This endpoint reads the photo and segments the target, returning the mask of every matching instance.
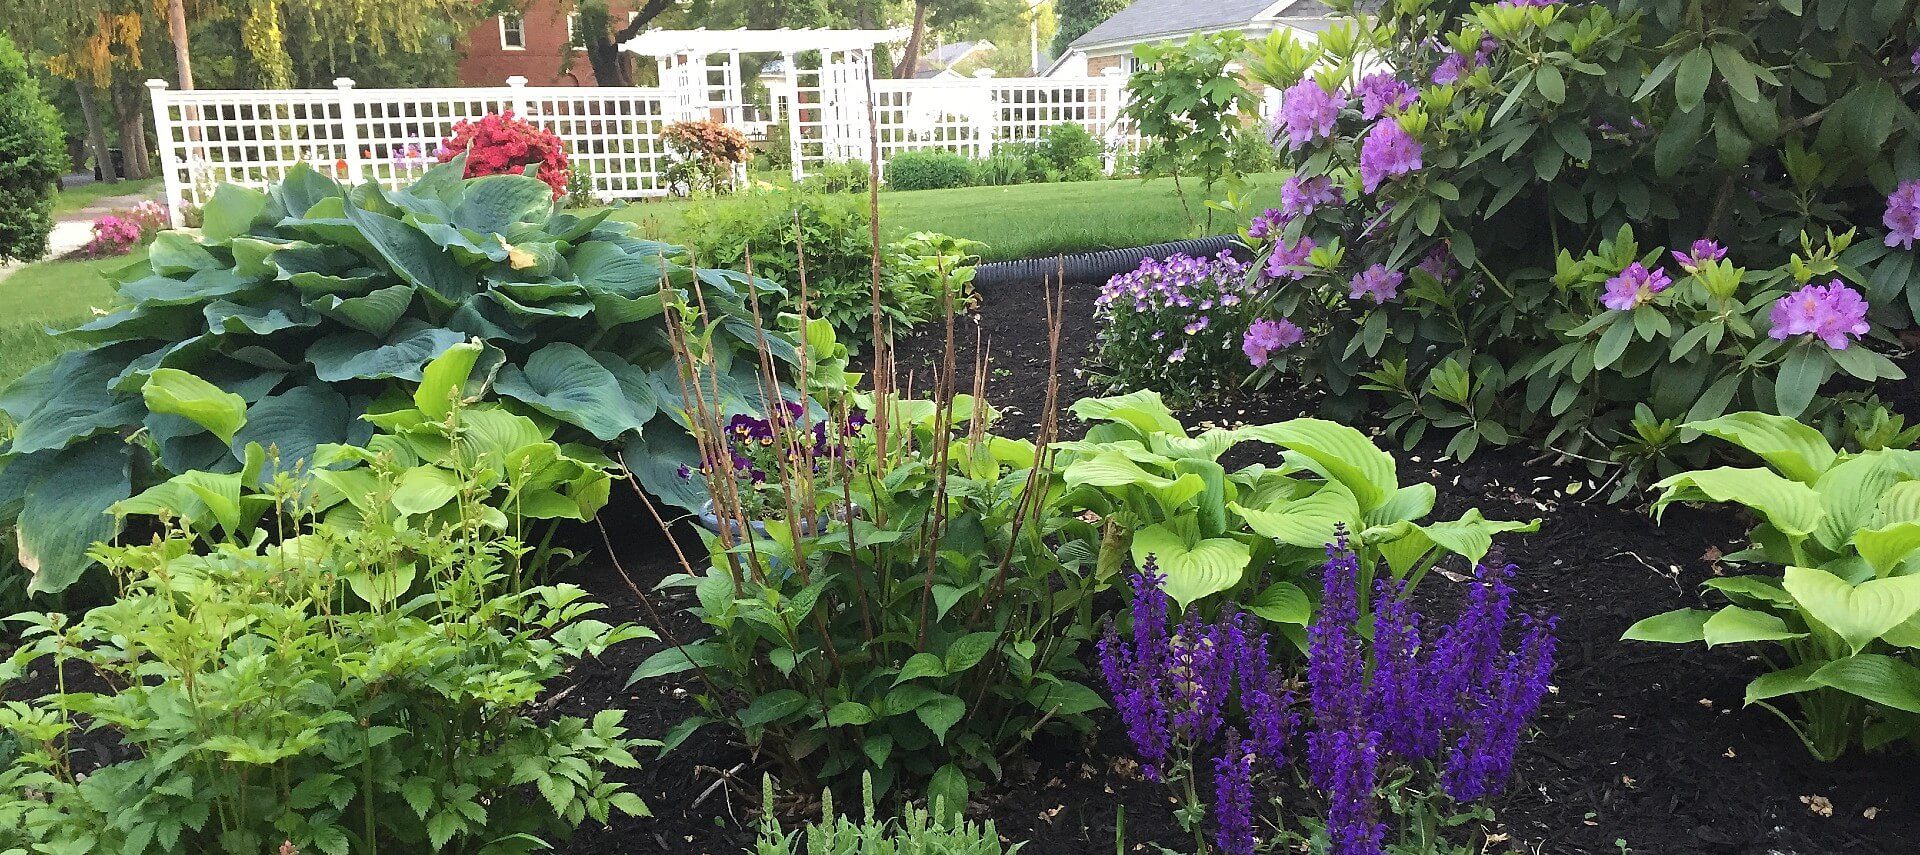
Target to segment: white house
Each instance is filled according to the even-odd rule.
[[[1047,76],[1068,77],[1099,76],[1112,67],[1129,74],[1138,67],[1132,48],[1141,44],[1183,40],[1195,33],[1213,33],[1237,30],[1259,40],[1275,29],[1286,27],[1311,37],[1325,30],[1336,16],[1332,9],[1318,0],[1135,0],[1132,4],[1072,42],[1048,70]],[[1363,2],[1362,7],[1379,5]]]

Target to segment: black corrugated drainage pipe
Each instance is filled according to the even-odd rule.
[[[1243,259],[1249,257],[1245,248],[1234,236],[1214,236],[1141,247],[1125,248],[1077,254],[978,264],[974,280],[976,287],[1040,282],[1057,276],[1064,267],[1066,281],[1072,283],[1103,282],[1115,275],[1135,269],[1145,257],[1162,258],[1177,252],[1192,256],[1212,256],[1223,250],[1230,250]]]

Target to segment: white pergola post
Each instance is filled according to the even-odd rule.
[[[788,144],[792,180],[799,183],[804,177],[801,140],[799,90],[795,52],[787,51],[782,54],[786,97],[789,99],[784,116],[788,130]]]

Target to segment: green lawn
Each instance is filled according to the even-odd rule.
[[[1154,244],[1193,236],[1170,179],[1118,180],[881,193],[882,227],[890,238],[917,231],[937,231],[986,243],[985,260],[1005,260]],[[640,224],[651,236],[671,241],[686,211],[697,205],[724,204],[724,200],[652,201],[625,207],[613,216]],[[1250,177],[1248,193],[1273,202],[1284,174],[1268,173]],[[1226,233],[1243,223],[1225,224],[1217,216],[1211,233]],[[1205,210],[1196,199],[1196,186],[1186,183],[1197,216],[1204,217]]]
[[[0,318],[0,388],[63,349],[62,345],[44,333],[46,326],[61,327],[83,322],[91,316],[93,308],[107,306],[113,298],[111,287],[102,273],[143,259],[144,249],[128,255],[91,261],[47,262],[28,266],[0,281]]]
[[[111,184],[95,182],[59,191],[55,194],[53,214],[56,218],[76,212],[103,198],[135,194],[154,195],[161,185],[161,178],[126,180]]]

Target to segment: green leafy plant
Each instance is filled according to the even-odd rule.
[[[36,260],[47,253],[47,238],[53,226],[51,207],[57,180],[66,172],[66,156],[59,117],[44,98],[23,57],[8,38],[0,34],[0,126],[7,130],[0,138],[0,262]]]
[[[696,285],[715,314],[716,381],[728,389],[757,389],[758,362],[734,357],[752,352],[748,282],[735,272],[690,268],[681,249],[636,237],[632,226],[607,221],[605,209],[582,216],[555,211],[548,185],[516,174],[463,180],[457,158],[403,191],[362,184],[349,190],[302,166],[268,192],[223,185],[210,201],[201,233],[163,232],[144,261],[119,275],[119,310],[61,335],[86,347],[64,353],[0,394],[0,408],[18,423],[0,458],[0,511],[17,518],[21,552],[36,592],[61,590],[84,572],[88,544],[113,537],[114,521],[101,512],[166,473],[239,471],[250,443],[269,449],[276,468],[312,467],[318,445],[365,442],[373,425],[356,417],[419,380],[428,361],[472,337],[483,343],[476,370],[493,397],[521,415],[556,421],[562,439],[625,444],[650,465],[635,473],[668,501],[694,508],[703,499],[672,476],[687,431],[676,419],[682,394],[659,317],[667,299]],[[153,373],[165,369],[189,372],[245,403],[245,427],[225,436],[181,415],[153,408],[143,391]],[[791,343],[771,333],[777,358],[792,359]],[[763,280],[751,287],[777,297],[778,288]]]
[[[886,273],[888,287],[898,311],[895,320],[906,326],[916,325],[940,316],[947,294],[952,294],[952,305],[962,308],[973,306],[978,297],[972,286],[980,251],[986,248],[983,243],[931,232],[916,232],[888,245]]]
[[[1454,433],[1452,454],[1519,440],[1537,441],[1632,487],[1705,461],[1677,450],[1680,423],[1747,409],[1818,419],[1829,412],[1817,389],[1837,371],[1861,378],[1896,378],[1876,356],[1880,327],[1906,325],[1919,302],[1902,193],[1920,154],[1913,118],[1912,21],[1891,11],[1839,0],[1723,4],[1695,0],[1654,0],[1642,3],[1476,4],[1417,2],[1389,4],[1374,17],[1340,22],[1311,42],[1278,32],[1254,49],[1247,65],[1253,80],[1289,93],[1277,129],[1294,192],[1309,186],[1324,194],[1315,204],[1283,203],[1273,230],[1270,276],[1305,281],[1285,289],[1284,308],[1314,332],[1309,374],[1326,384],[1337,414],[1372,407],[1364,392],[1383,391],[1396,400],[1397,429],[1411,442],[1428,426]],[[1776,344],[1768,303],[1799,286],[1837,283],[1864,298],[1862,323],[1877,328],[1845,348],[1797,339]],[[1599,311],[1599,289],[1637,263],[1648,288],[1629,310]],[[1731,262],[1706,275],[1693,271],[1694,241],[1707,240]]]
[[[1065,173],[1086,159],[1091,158],[1098,162],[1106,153],[1105,144],[1079,122],[1065,122],[1048,127],[1042,146],[1044,155],[1053,169]]]
[[[634,680],[696,670],[705,687],[702,714],[683,723],[665,740],[671,747],[702,726],[719,723],[735,728],[793,779],[847,785],[869,772],[881,792],[925,790],[934,801],[960,806],[978,781],[998,777],[1005,762],[1045,728],[1089,729],[1100,698],[1076,678],[1083,670],[1074,653],[1091,635],[1090,599],[1101,586],[1080,561],[1061,557],[1044,536],[1049,464],[1035,443],[993,435],[993,410],[975,396],[953,394],[955,371],[950,358],[938,372],[933,400],[902,399],[884,377],[873,393],[856,393],[827,365],[805,365],[807,398],[773,410],[772,425],[730,419],[722,407],[702,405],[696,417],[713,507],[705,567],[690,562],[664,585],[693,588],[708,637],[661,651],[638,668]],[[781,501],[746,504],[732,472],[741,464],[731,436],[737,432],[749,441],[771,443],[773,469],[751,479],[779,486]],[[830,327],[813,320],[807,339],[808,354],[833,351]],[[697,340],[683,350],[690,372],[701,364]]]
[[[828,161],[811,168],[806,178],[798,185],[800,189],[825,193],[868,193],[871,185],[871,165],[863,161]]]
[[[1733,504],[1747,508],[1758,517],[1750,548],[1724,557],[1729,563],[1766,565],[1782,572],[1715,577],[1704,585],[1730,603],[1718,609],[1683,608],[1641,620],[1626,631],[1624,639],[1664,643],[1759,644],[1770,670],[1747,685],[1746,703],[1766,708],[1785,720],[1818,759],[1835,760],[1855,745],[1874,749],[1920,734],[1920,597],[1920,450],[1889,449],[1852,453],[1837,452],[1816,430],[1789,418],[1746,411],[1683,426],[1733,443],[1763,460],[1765,467],[1723,467],[1677,474],[1660,482],[1654,514],[1677,502]]]
[[[528,547],[499,530],[486,503],[459,503],[460,513],[379,524],[335,511],[311,520],[305,498],[326,488],[282,472],[264,498],[300,524],[285,538],[221,539],[203,550],[192,533],[169,526],[147,546],[97,548],[95,554],[123,584],[121,598],[74,621],[59,613],[16,615],[27,639],[4,668],[11,679],[42,667],[63,675],[92,671],[101,689],[84,692],[62,681],[54,693],[0,707],[0,726],[25,748],[0,775],[0,843],[24,852],[253,853],[290,849],[321,853],[436,852],[515,853],[543,850],[588,819],[605,822],[613,811],[645,816],[647,806],[605,775],[609,767],[637,767],[619,712],[535,721],[533,706],[546,684],[580,658],[652,632],[590,618],[597,609],[576,586],[519,587],[507,573]],[[134,750],[131,758],[94,767],[81,746],[98,739],[115,739]],[[374,491],[396,498],[410,491],[411,478],[379,475]],[[456,494],[487,491],[484,482],[449,485]]]
[[[862,792],[863,818],[860,822],[835,813],[832,790],[822,791],[821,820],[789,835],[780,828],[773,804],[773,783],[770,776],[764,780],[761,827],[752,855],[1009,855],[1020,851],[1022,843],[1004,847],[991,819],[983,824],[962,821],[950,824],[938,817],[946,812],[939,805],[931,812],[909,806],[899,818],[878,818],[871,777],[864,779]]]
[[[1172,175],[1190,226],[1201,229],[1211,228],[1213,210],[1203,205],[1204,217],[1196,212],[1179,180],[1186,176],[1200,179],[1202,200],[1211,199],[1218,188],[1239,189],[1239,177],[1233,170],[1233,137],[1244,116],[1255,112],[1256,99],[1240,75],[1228,72],[1228,66],[1240,61],[1247,48],[1244,36],[1237,32],[1210,34],[1196,33],[1185,42],[1137,45],[1133,50],[1142,67],[1129,77],[1125,116],[1137,125],[1139,133],[1153,141],[1147,157],[1152,173]]]
[[[1400,485],[1394,459],[1356,429],[1312,417],[1230,429],[1213,427],[1195,436],[1173,416],[1156,391],[1144,390],[1120,396],[1077,401],[1071,412],[1092,424],[1084,440],[1054,445],[1064,493],[1054,504],[1056,516],[1074,520],[1087,513],[1098,520],[1098,541],[1089,541],[1081,528],[1079,550],[1095,553],[1102,577],[1111,577],[1128,559],[1140,567],[1153,555],[1167,594],[1183,609],[1196,602],[1233,599],[1304,646],[1303,628],[1313,619],[1311,601],[1298,581],[1315,580],[1326,559],[1326,546],[1345,532],[1360,564],[1362,604],[1372,592],[1374,575],[1383,568],[1410,590],[1440,560],[1456,553],[1475,563],[1484,557],[1496,533],[1534,531],[1539,524],[1488,520],[1474,509],[1456,520],[1427,522],[1437,495],[1429,484]],[[1218,459],[1246,441],[1278,448],[1280,464],[1255,463],[1230,473]]]
[[[900,152],[889,159],[885,167],[885,181],[889,189],[907,191],[955,188],[967,186],[974,182],[968,157],[943,149],[920,149]]]

